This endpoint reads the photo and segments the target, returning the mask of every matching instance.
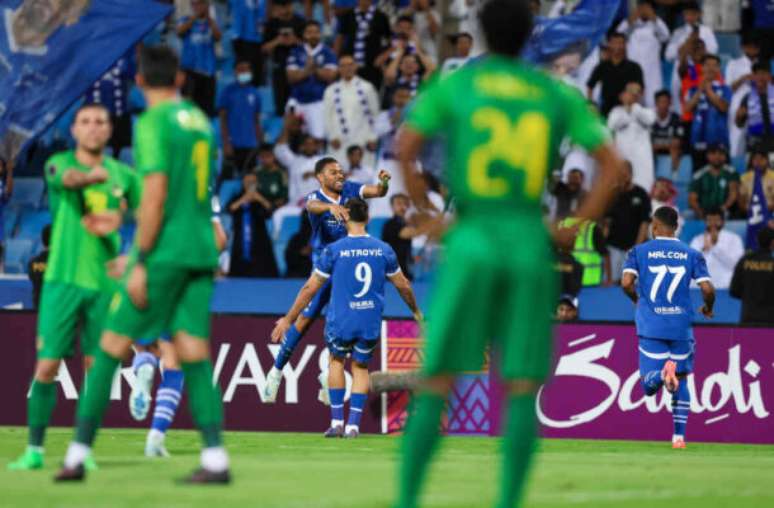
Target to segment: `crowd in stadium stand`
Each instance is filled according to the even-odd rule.
[[[431,0],[309,0],[175,0],[175,14],[145,38],[143,44],[168,43],[179,50],[186,77],[184,93],[211,117],[220,145],[216,188],[230,244],[220,263],[223,275],[242,277],[304,277],[309,271],[308,223],[302,216],[304,197],[318,186],[312,167],[321,155],[335,155],[352,180],[371,184],[381,168],[393,173],[388,197],[371,203],[371,233],[385,238],[395,247],[405,271],[420,280],[428,275],[438,254],[436,240],[414,227],[413,212],[395,158],[394,141],[405,111],[421,84],[436,73],[452,73],[485,50],[474,18],[482,0],[452,0],[442,3]],[[767,0],[644,1],[631,1],[628,14],[614,23],[604,42],[577,65],[561,69],[565,81],[578,88],[603,115],[618,148],[628,162],[629,175],[605,221],[581,224],[573,252],[560,253],[562,269],[578,275],[566,278],[564,302],[574,303],[581,287],[616,283],[626,251],[647,238],[650,213],[660,205],[674,206],[681,214],[681,238],[704,252],[718,288],[729,287],[735,266],[746,250],[756,250],[756,234],[747,234],[748,219],[760,200],[756,188],[762,185],[765,208],[774,209],[774,172],[769,161],[774,150],[774,85],[770,74],[774,52],[774,2]],[[39,237],[47,221],[44,184],[39,176],[47,156],[70,145],[67,114],[15,165],[16,192],[5,165],[0,166],[0,230],[7,272],[25,272],[28,261],[44,248]],[[131,164],[132,123],[145,106],[133,83],[135,60],[133,47],[85,95],[83,100],[107,105],[115,128],[109,147],[115,157]],[[568,145],[550,177],[543,200],[545,215],[551,222],[569,224],[594,179],[594,161],[583,152]],[[439,180],[443,162],[436,147],[421,158],[438,214],[452,214],[453,200]],[[532,1],[536,13],[554,18],[572,11],[578,0]]]

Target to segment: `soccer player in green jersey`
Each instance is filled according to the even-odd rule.
[[[139,182],[130,168],[103,153],[112,131],[108,111],[98,103],[81,107],[76,113],[71,131],[76,143],[76,149],[54,154],[44,165],[53,226],[48,264],[45,274],[38,316],[37,349],[37,362],[28,401],[28,448],[19,459],[9,464],[9,469],[18,470],[38,469],[43,467],[43,452],[44,436],[56,403],[57,393],[55,379],[62,359],[73,354],[76,331],[80,323],[81,352],[84,356],[84,368],[88,369],[93,361],[114,284],[107,274],[107,263],[119,255],[121,241],[118,229],[122,221],[122,208],[127,204],[134,209],[139,199]],[[94,465],[89,457],[88,465]]]
[[[425,139],[441,132],[447,136],[447,182],[457,202],[458,220],[445,237],[445,259],[439,271],[429,311],[422,387],[417,393],[402,444],[398,507],[414,508],[437,437],[440,415],[456,374],[480,369],[487,341],[492,341],[501,376],[508,382],[508,398],[505,410],[502,478],[496,507],[511,508],[519,500],[535,439],[535,393],[549,370],[552,308],[557,300],[550,239],[541,217],[540,200],[549,168],[553,167],[560,143],[566,137],[591,152],[599,167],[596,184],[577,215],[590,219],[600,218],[611,199],[622,167],[603,125],[579,93],[544,73],[519,62],[518,56],[533,27],[528,0],[489,0],[481,10],[480,19],[490,54],[430,84],[418,96],[398,140],[398,157],[414,202],[421,208],[428,198],[414,164]],[[574,234],[572,230],[557,232],[559,243],[566,244]]]
[[[95,362],[89,373],[86,391],[78,404],[75,440],[70,444],[56,481],[84,480],[83,460],[88,456],[110,396],[110,381],[120,362],[130,351],[133,338],[159,337],[165,330],[170,332],[184,373],[193,420],[201,432],[204,444],[201,456],[201,467],[186,480],[193,483],[226,483],[230,481],[227,454],[222,444],[223,407],[219,389],[212,385],[213,373],[209,350],[210,318],[209,308],[217,259],[216,241],[211,222],[210,180],[215,148],[212,128],[206,115],[191,103],[179,98],[179,89],[184,79],[173,51],[165,47],[148,47],[141,52],[137,82],[143,91],[148,107],[136,124],[134,156],[143,187],[137,222],[137,232],[123,280],[111,301]]]

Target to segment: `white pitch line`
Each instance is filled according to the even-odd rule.
[[[730,417],[730,413],[726,413],[717,417],[712,418],[705,421],[705,425],[709,425],[728,418]]]
[[[573,347],[595,339],[596,338],[596,334],[590,334],[590,335],[574,340],[568,343],[568,347]]]

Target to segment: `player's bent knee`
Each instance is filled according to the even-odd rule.
[[[202,361],[208,359],[210,354],[209,347],[209,343],[206,339],[195,337],[184,332],[178,332],[174,338],[174,346],[178,361],[184,363],[192,363]]]
[[[537,393],[541,385],[539,381],[524,379],[520,379],[518,380],[513,380],[508,382],[507,386],[509,394],[513,396],[532,395]]]
[[[107,354],[112,357],[117,358],[124,359],[131,350],[132,342],[130,338],[113,332],[105,331],[100,340],[100,348]]]
[[[175,347],[172,343],[163,342],[159,344],[159,349],[161,360],[161,364],[165,370],[180,370],[180,362]]]
[[[37,362],[34,379],[37,381],[47,383],[53,382],[58,373],[59,367],[61,360],[59,359],[42,359]]]

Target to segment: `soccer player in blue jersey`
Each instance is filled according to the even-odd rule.
[[[694,315],[690,295],[690,281],[695,280],[701,289],[704,304],[699,311],[707,318],[713,317],[715,294],[703,255],[675,238],[678,221],[678,214],[673,208],[665,206],[654,211],[652,222],[652,231],[654,239],[634,247],[629,253],[624,266],[622,281],[623,290],[636,305],[636,327],[639,340],[639,366],[642,386],[647,396],[654,396],[664,385],[672,395],[672,405],[674,429],[673,449],[685,449],[685,433],[690,407],[690,396],[685,377],[693,371],[695,347],[692,325]]]
[[[383,197],[387,194],[390,177],[389,172],[381,170],[378,175],[379,184],[365,185],[346,180],[340,164],[333,157],[323,157],[315,165],[315,174],[321,188],[308,195],[306,206],[312,228],[312,261],[315,266],[325,247],[347,235],[346,222],[348,218],[348,212],[342,205],[352,198],[358,197],[363,199]],[[263,402],[275,402],[282,378],[282,371],[303,336],[330,299],[330,285],[326,284],[290,327],[284,335],[271,339],[275,342],[281,341],[281,348],[275,360],[274,365],[268,374],[263,395]]]
[[[273,340],[281,338],[309,303],[326,288],[331,294],[331,303],[327,306],[325,336],[330,355],[328,382],[332,424],[324,436],[356,438],[359,434],[359,424],[367,397],[369,383],[368,364],[380,337],[385,285],[387,278],[392,282],[418,322],[422,319],[411,285],[400,269],[395,252],[389,245],[366,234],[369,207],[364,200],[356,197],[346,202],[345,209],[349,218],[346,224],[347,236],[327,246],[315,261],[314,272],[305,284],[288,314],[279,320],[272,333]],[[344,427],[345,363],[347,356],[351,356],[353,381],[349,416]]]

